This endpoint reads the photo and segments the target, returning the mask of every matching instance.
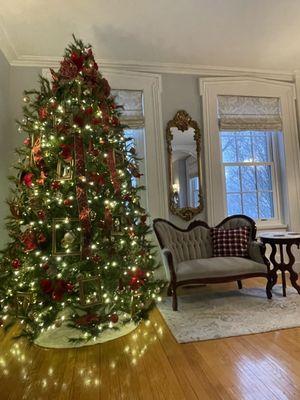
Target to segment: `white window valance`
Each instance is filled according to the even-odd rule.
[[[121,122],[126,125],[132,128],[138,128],[144,126],[144,121],[143,98],[143,92],[136,90],[120,90],[112,90],[112,94],[115,98],[117,104],[123,107],[120,111],[121,111]]]
[[[282,123],[279,99],[272,97],[261,97],[239,96],[232,96],[220,95],[218,98],[218,108],[219,128],[224,131],[249,130],[253,130],[282,131]]]

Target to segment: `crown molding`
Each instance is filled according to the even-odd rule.
[[[5,56],[9,64],[11,65],[14,60],[18,59],[18,55],[15,49],[15,48],[10,40],[6,31],[3,25],[2,18],[0,15],[0,48]]]
[[[249,76],[260,78],[270,79],[290,82],[294,82],[294,74],[290,71],[279,71],[247,68],[225,67],[220,66],[220,67],[201,65],[177,63],[151,62],[144,62],[131,60],[121,61],[106,59],[97,59],[97,61],[102,68],[115,69],[137,72],[160,73],[179,74],[203,76]],[[60,57],[34,56],[26,55],[22,55],[9,62],[13,66],[51,68],[58,67],[61,59]]]

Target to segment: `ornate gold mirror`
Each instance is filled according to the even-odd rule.
[[[169,206],[172,213],[179,216],[187,221],[191,220],[195,215],[201,212],[203,208],[202,183],[200,158],[201,136],[199,127],[196,121],[194,121],[186,111],[181,110],[176,113],[174,118],[168,122],[166,130],[168,156],[169,178]]]

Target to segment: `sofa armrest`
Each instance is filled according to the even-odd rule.
[[[266,248],[264,244],[260,242],[255,241],[251,241],[249,244],[249,250],[248,248],[249,253],[249,257],[253,260],[259,263],[269,266],[269,262],[267,258],[265,256],[265,252]]]
[[[172,253],[170,249],[165,248],[161,250],[161,251],[163,262],[168,280],[170,280],[174,282],[176,281],[175,264],[174,258]]]

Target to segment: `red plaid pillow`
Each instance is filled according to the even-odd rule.
[[[232,229],[216,228],[212,228],[211,230],[213,245],[213,257],[248,257],[248,244],[249,240],[250,228],[246,226]]]

